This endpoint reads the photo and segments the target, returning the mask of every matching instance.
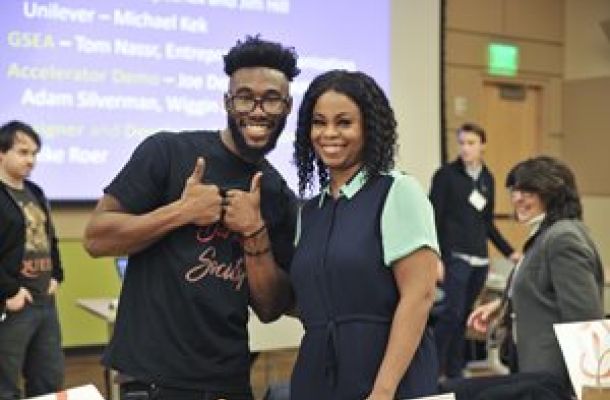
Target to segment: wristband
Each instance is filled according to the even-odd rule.
[[[269,246],[268,246],[263,249],[255,251],[252,252],[245,249],[244,250],[244,254],[251,257],[255,257],[266,254],[267,253],[271,251],[271,247]]]
[[[261,233],[266,229],[266,225],[263,221],[263,223],[260,228],[257,229],[257,230],[250,234],[244,235],[243,236],[244,239],[248,239],[253,238],[257,236]]]

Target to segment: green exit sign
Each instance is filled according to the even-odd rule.
[[[488,71],[491,75],[514,76],[517,74],[519,61],[519,48],[514,45],[498,43],[490,43],[488,46]]]

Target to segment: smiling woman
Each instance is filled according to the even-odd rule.
[[[474,310],[468,320],[468,325],[482,333],[487,332],[493,318],[505,304],[510,317],[507,322],[513,333],[506,338],[514,344],[517,358],[511,366],[513,375],[507,377],[481,378],[451,382],[445,388],[457,394],[457,399],[478,399],[478,394],[483,393],[480,398],[507,399],[516,399],[515,386],[533,398],[539,398],[541,392],[553,399],[568,399],[572,389],[560,349],[553,330],[553,324],[603,318],[602,292],[604,279],[601,262],[595,245],[582,221],[582,208],[573,173],[565,164],[551,157],[541,156],[520,162],[510,171],[506,183],[512,194],[511,198],[518,221],[530,225],[531,233],[525,245],[523,258],[517,265],[510,278],[502,302],[497,301],[483,305]]]
[[[352,154],[351,169],[352,174],[361,167],[367,176],[371,176],[390,171],[394,165],[397,136],[395,116],[387,98],[377,83],[369,76],[360,72],[350,72],[342,70],[335,70],[323,74],[314,79],[306,92],[299,110],[299,120],[297,126],[297,135],[295,143],[295,163],[298,169],[299,183],[299,191],[302,196],[314,186],[314,169],[317,168],[319,187],[324,187],[331,181],[329,173],[333,167],[331,163],[326,165],[323,156],[340,149],[340,147],[326,146],[331,144],[335,146],[355,139],[362,151],[356,148],[356,154]],[[340,186],[345,181],[345,174],[340,174],[335,182]]]
[[[515,216],[519,222],[527,223],[537,216],[538,216],[544,213],[544,205],[540,197],[537,193],[529,192],[516,189],[511,189],[510,191],[511,201],[515,210]]]
[[[421,188],[412,177],[392,170],[397,135],[394,113],[383,91],[371,77],[363,73],[334,70],[316,77],[305,93],[299,112],[295,145],[295,160],[299,174],[299,188],[302,196],[311,187],[316,171],[322,192],[306,202],[302,208],[296,249],[290,272],[300,316],[306,329],[292,377],[290,399],[373,399],[412,398],[433,394],[436,390],[437,366],[433,340],[426,324],[434,295],[438,249],[431,205]]]
[[[331,191],[336,195],[339,187],[343,185],[361,167],[364,138],[362,128],[362,117],[357,104],[344,94],[331,90],[323,94],[318,100],[314,109],[314,115],[312,120],[311,139],[315,152],[335,177]]]

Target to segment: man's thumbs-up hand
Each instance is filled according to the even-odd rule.
[[[205,169],[205,159],[202,157],[198,157],[196,161],[195,167],[193,171],[187,180],[187,185],[190,184],[194,184],[201,183],[204,175]]]
[[[207,226],[220,220],[222,213],[222,199],[219,189],[216,185],[209,185],[202,182],[205,171],[205,161],[203,157],[199,157],[191,174],[186,180],[180,201],[181,206],[181,210],[188,223],[192,223],[201,226]]]
[[[263,172],[256,172],[251,180],[250,189],[248,192],[236,189],[227,190],[224,208],[224,225],[232,231],[237,232],[245,236],[247,236],[257,231],[264,223],[261,213],[260,202],[261,183]]]
[[[261,181],[262,179],[263,173],[259,171],[252,177],[251,182],[250,189],[250,193],[258,197],[258,201],[260,202],[260,197]]]

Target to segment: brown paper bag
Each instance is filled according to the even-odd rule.
[[[586,385],[582,387],[582,400],[610,400],[610,387],[594,386],[588,386]]]

